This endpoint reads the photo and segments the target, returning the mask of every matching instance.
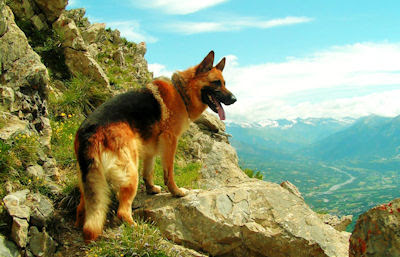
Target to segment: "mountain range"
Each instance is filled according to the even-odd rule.
[[[400,159],[400,116],[392,118],[370,115],[359,119],[347,118],[340,119],[326,118],[313,118],[303,119],[299,118],[291,120],[282,119],[278,120],[264,120],[259,122],[247,123],[243,123],[227,122],[227,130],[232,136],[231,142],[236,148],[240,156],[247,158],[262,157],[267,160],[269,159],[288,160],[303,158],[308,158],[325,161],[350,160],[381,160]]]

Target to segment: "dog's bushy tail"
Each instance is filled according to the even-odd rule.
[[[109,194],[110,190],[104,174],[100,171],[93,165],[91,169],[91,173],[87,175],[86,181],[83,185],[83,189],[85,201],[85,219],[83,227],[84,238],[86,242],[95,240],[102,232],[105,221],[110,200]]]
[[[79,130],[75,139],[75,150],[80,171],[80,176],[79,181],[83,204],[77,211],[77,224],[79,224],[78,217],[84,213],[83,230],[85,242],[94,241],[102,232],[105,221],[108,208],[110,201],[109,194],[110,190],[104,173],[101,166],[100,168],[98,147],[94,146],[89,139],[92,134],[90,133],[83,133]]]

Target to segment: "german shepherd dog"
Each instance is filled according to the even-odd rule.
[[[214,53],[212,50],[200,64],[183,71],[173,74],[172,79],[158,78],[154,80],[141,90],[131,91],[114,97],[97,108],[81,125],[76,134],[74,145],[79,167],[78,175],[81,195],[76,216],[76,226],[83,227],[84,242],[94,241],[102,232],[110,199],[109,194],[110,188],[115,189],[119,203],[117,217],[131,224],[135,224],[132,215],[132,203],[136,195],[138,186],[138,172],[139,158],[143,159],[143,178],[148,194],[156,194],[161,192],[161,188],[153,183],[153,169],[155,156],[160,153],[164,175],[164,182],[171,194],[176,197],[184,197],[185,189],[177,187],[174,181],[173,170],[174,158],[179,137],[187,129],[190,122],[197,119],[208,106],[219,115],[221,120],[225,119],[225,114],[220,102],[226,105],[233,104],[236,100],[235,96],[225,88],[225,81],[222,74],[225,64],[225,57],[213,68]]]

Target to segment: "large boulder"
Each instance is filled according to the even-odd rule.
[[[39,55],[34,52],[29,44],[25,35],[15,23],[13,14],[9,7],[5,6],[1,11],[3,16],[6,20],[7,26],[7,32],[2,35],[0,39],[0,52],[2,53],[0,56],[0,61],[2,65],[2,79],[1,84],[8,87],[15,89],[23,87],[27,90],[38,91],[43,95],[47,89],[49,79],[46,67],[42,63]],[[18,45],[14,43],[18,41]]]
[[[209,191],[197,190],[192,190],[186,197],[179,199],[172,198],[169,194],[165,194],[149,197],[144,201],[143,215],[155,222],[166,237],[175,242],[199,250],[204,251],[214,256],[316,256],[330,256],[341,257],[348,256],[348,241],[350,233],[337,231],[332,227],[323,223],[316,213],[309,208],[302,199],[276,184],[254,179],[248,179],[241,182],[220,187]]]
[[[234,148],[229,143],[224,124],[213,115],[205,111],[198,120],[191,124],[189,129],[184,136],[190,139],[188,143],[188,149],[187,156],[190,156],[190,161],[200,161],[202,165],[200,172],[202,179],[201,183],[204,188],[214,188],[222,185],[235,183],[247,178],[247,177],[239,167],[238,162],[238,157]]]
[[[65,12],[53,23],[53,27],[60,35],[65,35],[63,38],[62,45],[64,48],[65,62],[71,73],[76,76],[84,75],[98,82],[102,87],[108,88],[109,84],[109,80],[103,70],[100,66],[94,59],[91,55],[78,27],[76,25],[73,19],[69,18]]]
[[[47,70],[38,54],[33,51],[25,35],[16,24],[13,13],[9,7],[5,6],[0,3],[0,16],[4,20],[7,27],[5,31],[0,37],[0,62],[2,67],[1,71],[0,90],[2,97],[2,110],[11,113],[9,114],[2,113],[1,116],[12,122],[7,122],[1,133],[3,139],[10,137],[12,133],[26,128],[26,123],[29,124],[30,133],[38,134],[41,138],[41,141],[46,148],[50,147],[51,128],[47,118],[47,108],[46,97],[49,86],[49,78]],[[16,4],[18,1],[11,1]],[[27,3],[30,1],[23,1]]]
[[[393,256],[400,256],[400,197],[386,204],[375,207],[363,214],[359,216],[353,232],[350,239],[350,246],[349,253],[351,257],[366,256],[372,257]]]
[[[55,21],[61,14],[64,10],[68,3],[68,0],[54,0],[50,1],[46,0],[35,0],[36,3],[46,16],[48,21],[51,23]]]

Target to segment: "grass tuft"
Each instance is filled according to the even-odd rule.
[[[96,82],[82,75],[75,77],[73,77],[70,81],[66,82],[66,89],[61,96],[57,97],[54,95],[50,95],[49,102],[50,108],[54,116],[61,115],[62,113],[77,114],[82,114],[87,115],[111,96],[111,93],[103,88],[99,87]]]
[[[56,160],[59,166],[63,168],[74,167],[76,162],[76,158],[74,152],[74,138],[77,131],[84,117],[73,114],[60,113],[61,119],[57,121],[53,120],[51,121],[52,133],[51,143],[53,154],[53,156]]]
[[[139,256],[165,257],[173,255],[170,248],[164,241],[160,232],[154,225],[145,222],[141,220],[137,220],[137,226],[132,226],[125,223],[119,227],[117,231],[113,231],[109,233],[104,233],[104,237],[88,246],[86,253],[86,255],[91,257],[100,256],[104,257]]]
[[[199,171],[201,167],[201,163],[189,163],[181,165],[174,164],[174,179],[178,187],[183,187],[191,189],[198,189],[199,187],[198,181],[201,177]],[[157,158],[155,163],[154,178],[155,184],[160,185],[164,188],[167,188],[164,184],[163,175],[163,170],[160,159]]]
[[[243,170],[246,175],[251,178],[255,178],[258,179],[263,180],[263,174],[259,171],[255,171],[251,169],[247,168]]]

